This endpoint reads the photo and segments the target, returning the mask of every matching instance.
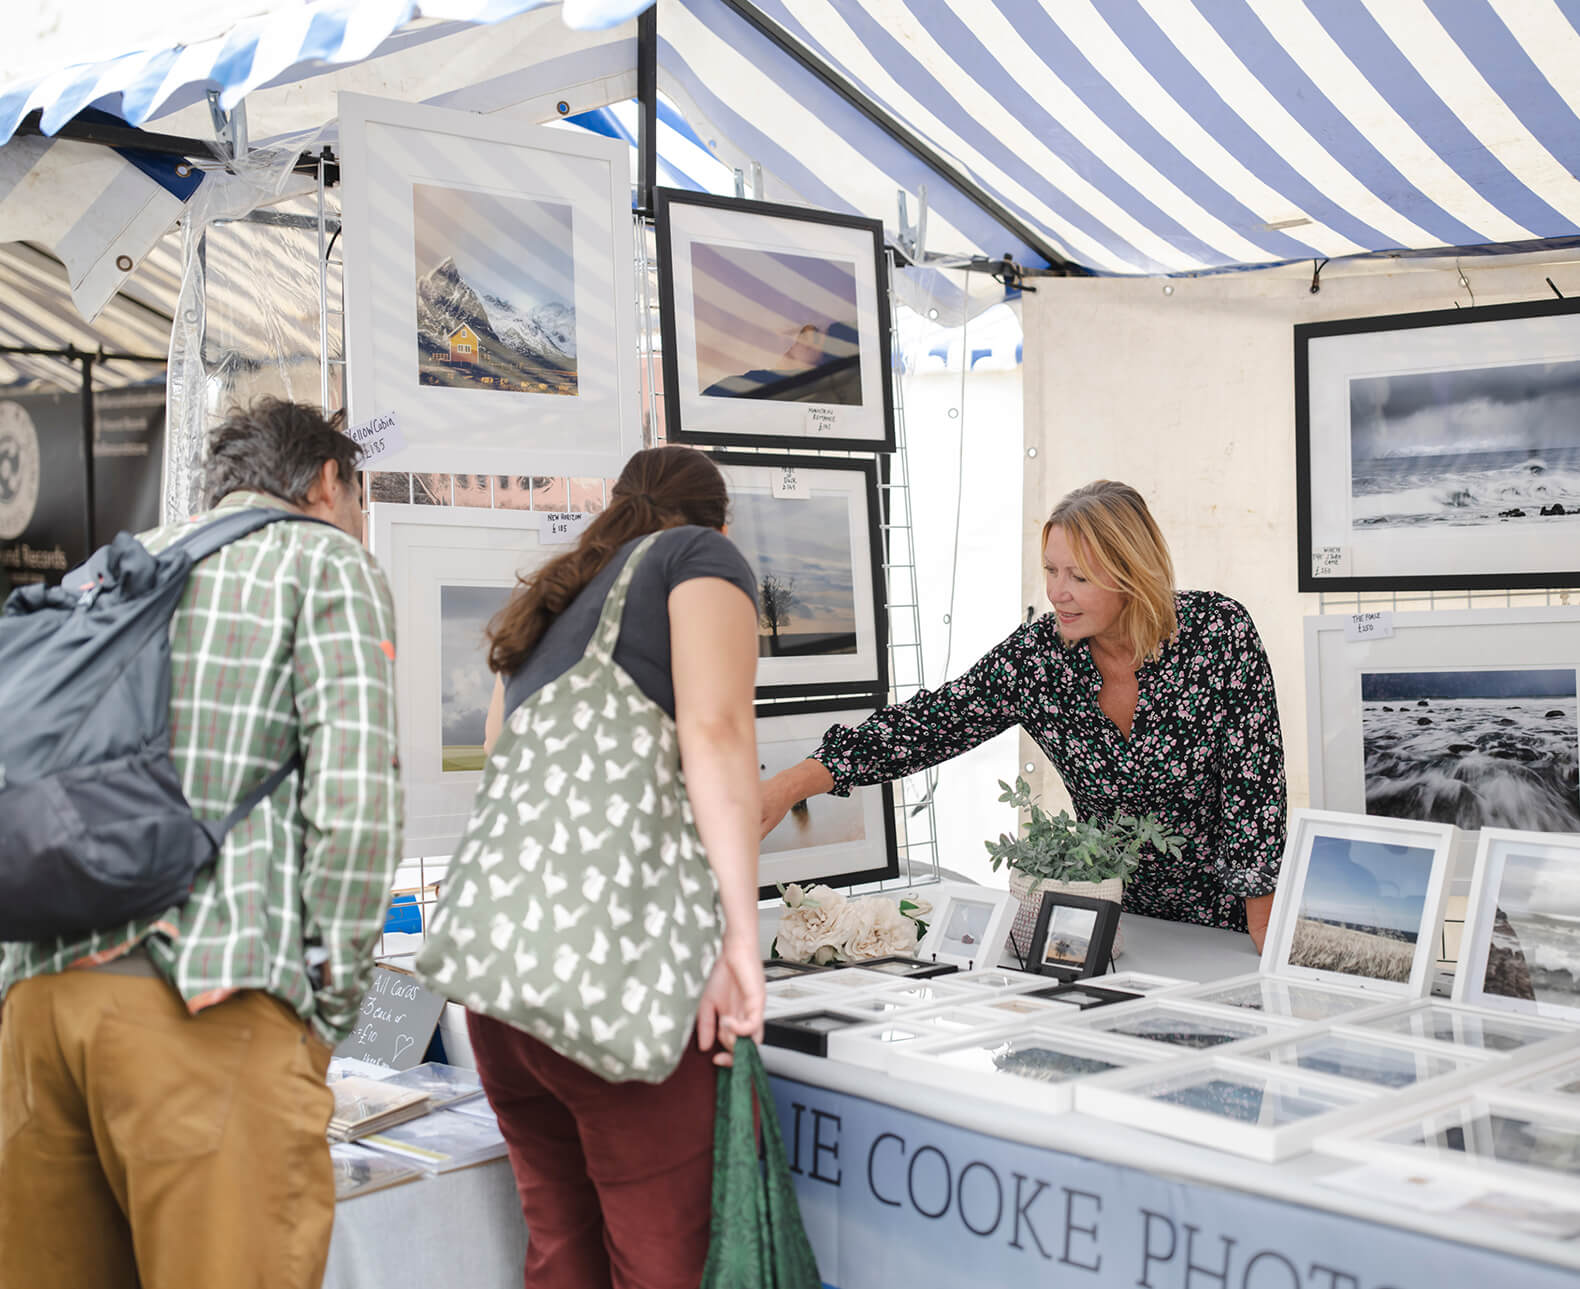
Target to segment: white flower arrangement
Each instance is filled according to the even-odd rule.
[[[926,931],[925,917],[933,911],[931,903],[911,892],[897,900],[879,894],[851,899],[824,884],[805,888],[794,884],[780,888],[785,907],[772,948],[773,956],[789,961],[825,964],[857,962],[897,954],[912,954]]]

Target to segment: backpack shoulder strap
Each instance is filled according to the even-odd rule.
[[[185,552],[194,564],[208,557],[230,543],[277,522],[285,521],[327,524],[326,521],[296,512],[266,507],[253,507],[222,516],[183,536],[169,549]]]

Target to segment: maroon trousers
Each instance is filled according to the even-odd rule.
[[[676,1072],[664,1084],[609,1083],[527,1035],[489,1018],[468,1012],[468,1030],[482,1083],[506,1139],[528,1231],[525,1288],[535,1289],[697,1289],[705,1263],[710,1231],[716,1069],[692,1039]]]

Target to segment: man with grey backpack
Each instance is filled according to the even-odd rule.
[[[210,436],[205,467],[206,514],[134,538],[124,533],[56,588],[22,588],[0,616],[0,706],[36,713],[0,735],[0,1007],[0,1288],[265,1285],[289,1289],[320,1284],[333,1220],[333,1172],[324,1136],[333,1098],[323,1079],[333,1047],[351,1028],[366,986],[400,851],[401,798],[395,732],[393,610],[384,578],[362,545],[357,446],[314,408],[268,399],[232,415]]]

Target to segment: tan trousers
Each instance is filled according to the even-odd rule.
[[[330,1052],[283,1003],[252,989],[192,1016],[162,979],[73,970],[27,980],[11,988],[0,1014],[0,1289],[299,1289],[316,1289],[322,1279],[334,1216],[333,1173],[324,1135],[334,1100],[323,1080]]]

